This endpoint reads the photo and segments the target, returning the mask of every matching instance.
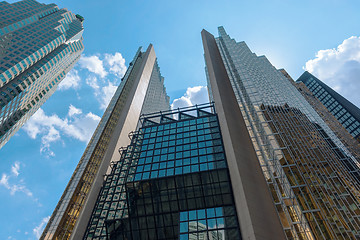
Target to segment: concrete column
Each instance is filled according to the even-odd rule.
[[[127,98],[121,113],[116,127],[112,135],[110,142],[100,166],[98,172],[86,199],[85,203],[78,218],[70,239],[75,240],[83,238],[93,210],[94,206],[96,202],[104,180],[104,176],[108,171],[111,161],[117,162],[120,158],[120,155],[118,151],[119,148],[130,144],[130,140],[128,136],[130,132],[135,130],[139,119],[149,82],[156,58],[155,52],[153,46],[150,44],[147,50],[144,54],[140,69],[139,70]]]
[[[212,93],[215,103],[215,108],[218,115],[229,169],[237,212],[241,233],[243,239],[286,239],[268,187],[255,152],[253,145],[240,109],[234,93],[216,42],[214,36],[205,30],[202,30],[202,38],[205,55],[205,59]]]

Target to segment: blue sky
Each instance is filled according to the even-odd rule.
[[[294,79],[298,78],[306,68],[359,106],[360,72],[360,2],[356,0],[314,0],[293,1],[289,0],[215,1],[208,0],[186,1],[168,1],[73,0],[40,1],[46,3],[54,3],[84,17],[84,40],[85,50],[82,58],[55,93],[15,136],[0,150],[0,204],[2,213],[0,217],[0,239],[37,239],[52,212],[84,150],[88,141],[121,77],[139,46],[146,48],[149,43],[154,44],[161,72],[164,77],[167,90],[172,102],[176,99],[175,106],[182,106],[194,103],[200,103],[206,100],[206,80],[204,70],[203,50],[200,33],[203,28],[216,35],[218,26],[223,25],[230,36],[238,41],[246,41],[252,51],[259,55],[266,55],[276,68],[285,68]]]

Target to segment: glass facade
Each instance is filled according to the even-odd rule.
[[[55,4],[41,4],[33,0],[25,0],[11,4],[4,2],[0,2],[0,149],[10,138],[36,111],[54,92],[61,81],[79,59],[84,47],[82,43],[82,36],[83,28],[82,23],[83,19],[79,20],[77,16],[65,9],[59,9]]]
[[[326,123],[342,142],[347,148],[355,158],[358,161],[360,161],[360,144],[344,127],[335,117],[329,110],[326,106],[324,106],[321,102],[307,87],[302,81],[295,82],[284,69],[279,69],[286,77],[298,90],[324,120]]]
[[[115,127],[128,92],[134,80],[135,76],[134,76],[138,69],[141,61],[141,53],[139,48],[133,61],[134,65],[130,66],[124,77],[127,81],[122,81],[109,104],[87,147],[73,175],[45,229],[41,239],[51,239],[56,236],[61,239],[68,239],[79,215],[81,208],[84,204],[92,183],[94,180],[99,167],[106,151],[106,147],[109,143],[111,134],[114,130]]]
[[[125,118],[130,114],[135,114],[133,109],[127,109],[126,104],[133,99],[135,94],[131,91],[139,85],[138,80],[139,73],[146,72],[142,68],[144,64],[150,60],[147,57],[148,50],[145,54],[140,47],[135,56],[107,108],[88,145],[73,174],[41,237],[40,239],[69,239],[71,236],[82,212],[86,205],[86,201],[89,196],[90,191],[94,188],[94,182],[96,182],[100,174],[101,182],[103,176],[99,173],[102,164],[105,164],[105,171],[107,167],[106,162],[110,160],[106,153],[110,151],[112,144],[112,139],[117,138],[119,133],[116,129],[123,124],[120,119]],[[169,100],[163,84],[164,80],[160,73],[159,68],[155,60],[148,73],[149,81],[144,99],[141,108],[141,113],[149,113],[149,106],[153,106],[155,102],[166,110],[170,109]],[[124,125],[123,129],[129,128]],[[135,129],[136,125],[135,126],[130,131]],[[157,88],[157,92],[153,91]]]
[[[225,234],[224,230],[225,224],[224,217],[229,217],[233,215],[233,210],[231,207],[229,210],[230,215],[224,214],[224,207],[218,207],[216,208],[211,208],[194,210],[190,211],[180,212],[180,239],[225,239]]]
[[[158,63],[157,62],[154,66],[150,79],[150,82],[147,91],[142,109],[142,114],[155,112],[160,110],[170,110],[169,106],[170,99],[166,92],[166,89],[164,85],[164,77],[161,76],[160,69],[158,65]]]
[[[131,143],[128,147],[120,149],[121,153],[121,159],[113,165],[111,173],[105,179],[90,220],[84,239],[241,239],[235,208],[230,180],[217,116],[212,105],[203,105],[178,111],[172,111],[143,115],[139,130],[131,134]]]
[[[358,194],[360,183],[360,179],[359,170],[352,167],[347,156],[342,153],[319,126],[310,121],[307,117],[295,108],[291,108],[287,106],[280,107],[268,106],[263,106],[265,117],[267,121],[271,122],[270,127],[279,145],[283,150],[284,156],[280,159],[280,163],[286,177],[288,183],[283,183],[277,182],[282,196],[293,195],[293,200],[297,200],[297,207],[294,203],[284,202],[292,214],[290,216],[294,222],[298,221],[297,215],[304,214],[304,219],[308,225],[297,225],[297,230],[303,238],[328,239],[354,239],[359,235],[360,223],[359,219],[360,209],[359,198]],[[275,193],[273,184],[269,184],[273,191],[274,200],[279,208],[281,205],[281,201]],[[292,239],[292,234],[288,233],[288,237]]]
[[[307,101],[293,84],[263,56],[258,56],[250,51],[245,42],[237,42],[227,35],[223,27],[219,27],[219,36],[216,40],[219,51],[242,114],[246,124],[261,167],[270,191],[284,231],[288,239],[356,239],[360,238],[359,211],[360,204],[359,191],[359,166],[357,160]]]
[[[317,97],[322,103],[336,118],[350,134],[360,142],[360,109],[344,98],[317,78],[308,72],[304,72],[299,78],[296,82],[302,82],[306,85],[313,95]]]

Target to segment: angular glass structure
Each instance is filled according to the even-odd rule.
[[[360,142],[360,109],[339,94],[317,78],[310,73],[306,71],[298,78],[297,82],[302,82],[306,85],[313,95],[317,97],[322,103],[336,118],[350,134]]]
[[[166,93],[164,85],[164,79],[161,75],[157,64],[155,52],[153,46],[149,45],[148,49],[144,52],[139,48],[135,56],[107,108],[73,174],[44,231],[40,239],[81,239],[85,232],[93,208],[102,185],[105,175],[111,171],[111,166],[119,160],[120,156],[118,149],[129,144],[130,140],[127,134],[137,129],[138,120],[141,114],[148,113],[159,106],[165,110],[170,110],[169,98]]]
[[[83,26],[82,24],[83,18],[70,12],[65,9],[60,9],[54,4],[41,4],[33,0],[25,0],[11,4],[4,2],[0,2],[0,149],[54,92],[61,81],[79,59],[84,47],[82,41]]]
[[[245,42],[237,42],[227,35],[223,27],[219,27],[219,37],[215,39],[211,34],[203,30],[202,34],[204,46],[206,65],[206,70],[212,98],[218,111],[221,127],[236,124],[236,120],[222,122],[221,119],[227,117],[231,111],[226,108],[231,104],[233,112],[240,111],[243,118],[257,156],[257,160],[262,170],[264,179],[272,196],[273,207],[276,211],[287,239],[358,239],[360,235],[360,197],[359,192],[360,188],[359,167],[357,160],[298,90],[281,72],[272,66],[265,56],[258,56],[250,51]],[[244,239],[244,231],[252,225],[263,224],[260,220],[254,217],[249,219],[249,225],[243,226],[240,220],[241,231]],[[240,180],[245,175],[239,170]],[[260,190],[255,182],[252,187]],[[252,238],[251,233],[246,233],[246,237]],[[281,239],[278,237],[274,238],[269,234],[269,239]]]
[[[212,105],[207,104],[173,111],[166,111],[158,113],[141,115],[141,127],[136,131],[131,133],[131,143],[126,147],[120,149],[121,155],[119,161],[113,164],[110,174],[106,176],[105,180],[92,213],[84,239],[187,239],[241,239],[229,173],[217,116]]]
[[[329,110],[307,87],[302,81],[295,82],[284,69],[279,69],[286,77],[298,90],[309,103],[322,118],[325,122],[336,135],[339,139],[347,148],[350,152],[355,158],[356,160],[360,161],[360,142],[355,139],[344,127]]]

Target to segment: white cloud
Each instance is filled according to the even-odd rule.
[[[95,90],[98,90],[100,87],[98,83],[97,78],[96,76],[91,75],[86,78],[86,83]]]
[[[79,75],[77,70],[76,69],[72,69],[60,83],[58,87],[59,90],[66,90],[72,88],[77,89],[79,88],[81,79]]]
[[[14,164],[15,165],[11,167],[11,172],[16,176],[20,175],[19,174],[20,164],[19,162],[15,162]]]
[[[50,147],[52,142],[60,141],[63,134],[69,137],[74,138],[80,141],[87,142],[89,141],[97,125],[100,120],[100,117],[90,112],[86,114],[83,113],[82,110],[70,105],[68,114],[65,118],[61,118],[55,114],[49,116],[40,108],[26,123],[23,128],[27,133],[30,138],[35,139],[39,135],[41,135],[41,144],[40,152],[48,157],[55,156],[54,152],[51,151]]]
[[[15,195],[15,193],[20,192],[24,193],[28,196],[32,198],[33,194],[25,185],[24,180],[20,179],[21,180],[17,179],[20,173],[19,172],[20,168],[20,164],[19,162],[15,162],[11,169],[12,174],[10,175],[6,173],[2,173],[2,176],[0,180],[0,186],[2,186],[9,190],[10,191],[10,195]],[[15,182],[17,183],[11,183],[12,182],[16,181]],[[10,183],[10,178],[12,180]]]
[[[8,181],[9,177],[7,174],[3,173],[2,176],[2,178],[0,180],[0,185],[2,185],[8,189],[10,189],[10,186]]]
[[[93,55],[87,56],[83,55],[79,61],[79,71],[75,70],[70,71],[67,77],[60,84],[59,89],[63,89],[76,88],[81,85],[81,78],[85,80],[86,84],[94,90],[94,94],[96,98],[100,104],[100,109],[105,110],[118,86],[118,84],[120,81],[120,77],[123,77],[127,69],[125,64],[125,60],[120,52],[116,52],[113,54],[107,53],[99,55]],[[29,129],[29,134],[33,137],[38,134],[37,129]]]
[[[108,80],[104,79],[101,83],[101,88],[99,82],[96,77],[97,76],[88,76],[87,80],[86,78],[86,83],[91,87],[94,89],[94,94],[96,98],[100,104],[100,109],[104,110],[107,106],[115,92],[118,86],[114,85],[114,83]]]
[[[103,78],[108,74],[105,69],[103,63],[103,61],[99,59],[99,57],[95,55],[87,57],[83,55],[80,59],[79,62],[79,63],[81,67],[86,69],[91,72],[96,74]]]
[[[70,126],[69,131],[66,132],[67,135],[70,135],[70,131],[74,132],[73,136],[77,139],[84,142],[88,142],[90,139],[101,118],[93,113],[90,112],[85,115],[81,115],[80,117],[74,118],[70,121],[69,128]]]
[[[102,109],[106,109],[117,88],[118,87],[112,84],[114,83],[108,82],[108,85],[103,87],[101,90],[100,104],[100,108]]]
[[[61,133],[52,126],[50,126],[48,131],[47,134],[44,135],[41,140],[42,144],[40,151],[43,155],[44,154],[49,157],[54,157],[55,155],[55,154],[52,150],[51,152],[50,145],[51,143],[61,139],[60,134]]]
[[[315,58],[306,62],[305,69],[317,77],[356,105],[360,107],[360,96],[358,92],[360,88],[360,37],[353,36],[344,40],[337,48],[318,51]]]
[[[105,61],[110,67],[110,72],[119,77],[123,77],[127,69],[127,68],[125,64],[125,60],[119,52],[117,52],[113,55],[109,54],[105,54]]]
[[[191,87],[187,88],[186,92],[183,96],[179,98],[174,100],[171,105],[171,108],[174,109],[178,108],[187,107],[197,104],[201,104],[209,102],[208,92],[207,91],[207,87],[205,86],[194,86],[196,87]]]
[[[50,218],[50,216],[43,218],[38,226],[36,226],[33,230],[33,232],[37,239],[39,239],[46,225]]]
[[[71,106],[70,104],[69,109],[68,115],[71,117],[74,115],[82,114],[82,110],[77,108],[72,105]]]

